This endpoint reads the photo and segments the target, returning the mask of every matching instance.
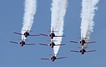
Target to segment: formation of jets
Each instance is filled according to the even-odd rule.
[[[16,32],[14,32],[15,34],[22,35],[25,37],[30,36],[49,36],[51,40],[49,44],[40,43],[40,45],[47,46],[51,46],[49,47],[54,48],[54,46],[62,46],[66,44],[55,44],[55,41],[52,39],[55,37],[66,37],[62,35],[55,35],[55,32],[58,32],[53,30],[53,28],[49,35],[45,34],[41,34],[37,35],[33,34],[30,34],[29,31],[25,31],[24,34]],[[84,38],[79,41],[80,42],[75,41],[71,41],[69,42],[80,44],[81,45],[81,49],[79,50],[69,50],[72,52],[78,52],[82,54],[84,54],[86,52],[93,52],[97,50],[86,50],[86,46],[87,44],[96,43],[94,42],[90,42],[86,41],[86,38]],[[51,60],[53,62],[58,59],[60,59],[67,58],[65,56],[61,57],[56,57],[56,55],[54,54],[49,58],[41,58],[41,60]],[[23,38],[20,42],[10,41],[12,43],[17,44],[21,44],[19,45],[23,47],[25,45],[36,45],[34,44],[27,44]]]

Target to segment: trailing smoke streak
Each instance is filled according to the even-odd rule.
[[[36,12],[37,5],[36,0],[25,0],[25,7],[24,12],[25,10],[23,20],[23,26],[21,32],[23,34],[27,31],[30,32],[32,25],[34,21],[34,16]],[[22,38],[20,39],[25,40],[27,38],[23,36],[25,35],[22,35]]]
[[[51,30],[54,29],[54,31],[58,31],[53,33],[55,33],[55,35],[63,35],[64,22],[64,18],[66,11],[68,3],[68,0],[61,0],[63,1],[59,0],[52,0],[52,4],[51,13],[52,11],[51,16]],[[56,44],[60,44],[62,40],[62,37],[54,37],[53,41],[54,39],[55,41]],[[53,50],[54,48],[54,54],[57,55],[59,50],[60,46],[54,46]]]
[[[93,32],[94,21],[93,21],[95,14],[95,10],[97,10],[97,6],[96,5],[98,4],[99,0],[82,0],[82,5],[81,18],[81,28],[80,26],[81,30],[81,36],[82,40],[84,37],[86,41],[89,41],[90,37],[90,33]]]

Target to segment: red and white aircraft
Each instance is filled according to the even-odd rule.
[[[41,36],[39,35],[34,35],[36,34],[33,35],[28,33],[30,32],[26,31],[25,30],[24,34],[18,33],[19,32],[14,32],[15,34],[24,35],[25,37],[30,36]]]
[[[87,42],[83,39],[81,40],[79,41],[81,42],[71,41],[69,42],[76,43],[80,43],[82,47],[83,46],[85,45],[83,44],[87,44],[95,43],[97,42]]]
[[[55,35],[55,33],[53,32],[57,32],[59,31],[55,31],[52,29],[51,33],[49,35],[47,34],[41,34],[39,35],[45,36],[49,36],[52,40],[54,37],[64,37],[66,36],[59,35]]]
[[[40,43],[40,45],[49,46],[52,48],[54,48],[54,46],[62,46],[66,44],[56,44],[52,41],[51,40],[50,44],[44,44]]]
[[[16,44],[20,44],[21,46],[28,45],[36,45],[34,44],[26,44],[24,40],[20,41],[19,43],[14,41],[9,41],[12,43]]]
[[[53,63],[56,59],[62,59],[67,57],[58,57],[58,58],[54,55],[50,58],[41,58],[41,60],[52,60]]]
[[[79,53],[84,54],[86,52],[93,52],[97,50],[92,50],[86,51],[85,49],[81,49],[80,51],[75,50],[71,50],[71,52],[81,52]]]

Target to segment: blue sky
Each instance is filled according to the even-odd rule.
[[[12,44],[8,41],[12,40],[16,41],[20,41],[21,36],[13,34],[14,31],[16,31],[20,32],[22,27],[24,10],[24,0],[12,0],[8,1],[4,0],[1,0],[0,3],[0,26],[1,34],[0,32],[1,38],[0,53],[0,67],[36,67],[34,66],[41,67],[56,67],[56,66],[60,67],[60,66],[62,67],[67,66],[65,67],[71,66],[76,67],[80,66],[79,67],[85,66],[86,67],[102,67],[106,66],[105,62],[106,62],[106,40],[105,41],[106,33],[105,31],[106,27],[106,22],[105,24],[106,19],[105,18],[106,14],[106,10],[105,6],[106,4],[106,0],[100,0],[99,4],[97,5],[98,7],[98,9],[94,18],[95,24],[93,33],[91,33],[90,39],[91,41],[95,41],[97,42],[93,45],[89,45],[87,49],[88,50],[92,49],[96,49],[96,52],[92,53],[86,53],[83,55],[82,55],[79,53],[71,53],[70,51],[71,49],[80,50],[78,47],[81,46],[77,44],[73,44],[68,41],[73,40],[79,41],[80,39],[80,26],[81,20],[80,16],[81,10],[81,0],[69,0],[68,8],[67,11],[64,22],[65,23],[64,30],[64,35],[67,37],[64,37],[62,43],[65,43],[66,45],[60,48],[58,57],[61,56],[67,56],[67,58],[59,60],[57,60],[53,63],[50,61],[44,61],[40,60],[40,58],[45,57],[50,57],[50,55],[48,55],[53,53],[53,51],[51,48],[47,47],[40,46],[39,43],[49,43],[49,37],[28,37],[27,39],[27,43],[34,43],[37,45],[33,46],[26,46],[22,47],[19,45]],[[50,30],[51,22],[51,14],[50,10],[51,6],[51,0],[47,0],[43,1],[42,0],[38,0],[37,5],[37,12],[35,17],[34,22],[31,33],[39,34],[40,33],[47,33],[49,34],[48,30]]]

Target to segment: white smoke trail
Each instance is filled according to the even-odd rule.
[[[34,21],[32,20],[34,20],[34,16],[36,12],[36,7],[37,9],[36,5],[37,7],[36,0],[25,0],[25,7],[24,12],[25,10],[23,20],[23,26],[21,32],[23,35],[27,30],[29,32],[31,29],[32,25]],[[22,35],[22,39],[26,40],[25,39],[27,38]]]
[[[94,23],[93,19],[95,15],[95,10],[97,10],[97,6],[96,5],[98,4],[99,0],[82,0],[82,5],[81,18],[81,28],[80,26],[81,30],[81,38],[85,38],[87,39],[84,39],[88,41],[90,37],[90,33],[94,31],[93,30]]]
[[[56,34],[54,35],[63,35],[64,19],[64,18],[66,11],[68,3],[68,0],[52,0],[52,4],[51,13],[52,11],[51,16],[51,31],[53,27],[54,29],[54,31],[59,31],[54,33]],[[62,40],[62,37],[54,37],[55,43],[56,44],[60,44]],[[60,46],[56,46],[52,49],[54,49],[54,54],[57,55],[59,50]]]

